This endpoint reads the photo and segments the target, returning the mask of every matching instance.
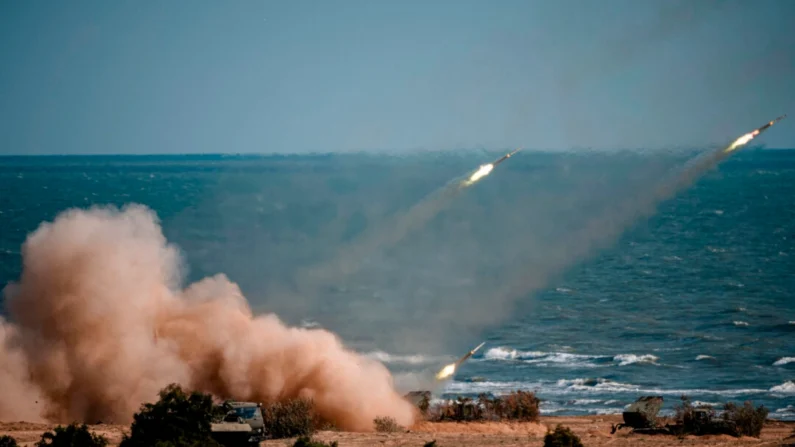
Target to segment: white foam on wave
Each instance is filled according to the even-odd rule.
[[[640,355],[630,354],[619,354],[614,357],[614,361],[619,362],[619,366],[624,366],[639,363],[644,363],[655,364],[659,358],[651,354]]]
[[[557,386],[568,391],[606,392],[611,392],[634,391],[640,388],[636,385],[612,381],[613,380],[599,378],[597,379],[590,379],[578,378],[576,379],[561,379],[556,382]]]
[[[740,326],[745,327],[749,326],[749,323],[744,321],[733,321],[733,324],[736,326]]]
[[[616,382],[608,379],[598,378],[579,378],[575,379],[561,379],[556,382],[554,386],[542,385],[541,388],[544,392],[553,394],[557,392],[561,392],[565,394],[572,392],[584,392],[596,394],[607,393],[624,393],[624,392],[681,396],[682,395],[710,395],[731,396],[761,394],[765,394],[774,390],[758,389],[739,389],[721,390],[699,389],[671,389],[649,388],[642,387],[638,385],[628,383]]]
[[[703,407],[707,406],[715,408],[720,407],[724,404],[717,402],[709,402],[696,400],[696,401],[691,402],[694,407]]]
[[[491,393],[496,395],[505,394],[518,390],[534,390],[540,388],[543,384],[540,382],[535,383],[514,381],[500,382],[494,381],[472,382],[463,382],[453,381],[445,385],[443,393],[456,394],[468,394]]]
[[[484,355],[484,359],[494,361],[519,361],[540,366],[546,366],[576,368],[591,368],[611,366],[615,365],[624,366],[634,364],[657,364],[658,357],[651,354],[628,354],[606,355],[577,354],[565,352],[521,351],[505,347],[496,347],[488,350]]]
[[[782,366],[791,363],[795,362],[795,357],[783,357],[772,364],[775,366]]]
[[[697,361],[706,360],[715,360],[715,357],[708,355],[698,355],[696,358]]]
[[[568,402],[569,404],[574,405],[589,405],[596,404],[602,402],[602,400],[598,399],[576,399]]]
[[[770,388],[770,393],[781,394],[795,394],[795,381],[787,381],[780,385],[775,386]]]

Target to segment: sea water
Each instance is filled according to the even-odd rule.
[[[657,205],[654,215],[629,222],[610,222],[614,210],[634,207],[632,200],[675,173],[692,154],[649,151],[575,154],[523,152],[495,168],[491,175],[459,194],[417,216],[410,230],[396,241],[385,236],[418,202],[500,154],[472,153],[393,155],[215,156],[0,157],[0,285],[20,278],[22,245],[27,234],[68,208],[142,203],[157,212],[168,240],[181,248],[187,265],[185,283],[221,272],[239,284],[256,312],[274,312],[291,324],[308,328],[321,327],[337,332],[348,345],[392,369],[397,385],[408,390],[482,341],[487,344],[439,389],[439,397],[532,390],[539,394],[544,414],[617,414],[640,395],[663,395],[668,413],[684,394],[693,401],[715,404],[748,400],[771,409],[771,418],[795,418],[795,151],[748,150],[736,155],[689,187]],[[319,279],[305,274],[309,267],[332,273],[345,249],[365,237],[377,243],[359,256],[353,273]],[[605,221],[622,229],[617,237],[606,235]]]

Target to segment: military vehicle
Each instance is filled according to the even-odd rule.
[[[682,420],[674,424],[661,425],[656,416],[663,404],[663,396],[644,396],[635,401],[623,414],[624,422],[613,426],[611,434],[624,427],[632,427],[632,433],[647,434],[665,434],[678,436],[688,434],[698,435],[719,434],[727,434],[733,436],[738,436],[737,426],[734,422],[715,418],[715,413],[711,407],[690,407],[682,416]]]
[[[620,423],[612,427],[611,434],[624,427],[632,427],[632,433],[651,434],[669,434],[670,432],[667,427],[661,426],[657,418],[657,416],[663,404],[664,400],[662,396],[643,396],[638,399],[627,408],[623,413],[624,423]]]
[[[227,447],[244,447],[255,446],[265,439],[264,428],[264,422],[261,410],[261,404],[248,402],[226,401],[222,406],[227,413],[219,420],[211,423],[211,436],[218,442]]]

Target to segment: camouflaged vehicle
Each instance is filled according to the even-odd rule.
[[[227,447],[244,447],[255,446],[265,439],[264,430],[264,422],[261,410],[261,404],[257,403],[245,402],[227,401],[222,405],[227,411],[223,418],[211,424],[211,437],[221,444]]]
[[[663,404],[664,400],[662,396],[643,396],[638,399],[627,408],[623,413],[624,422],[613,426],[611,433],[612,434],[624,427],[632,427],[632,433],[654,434],[661,433],[666,434],[670,433],[667,427],[661,425],[657,416]]]

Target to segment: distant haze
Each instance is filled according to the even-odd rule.
[[[792,31],[795,4],[791,0],[662,1],[498,1],[438,0],[431,2],[316,1],[220,2],[206,0],[155,2],[72,1],[68,2],[0,2],[0,154],[272,153],[440,150],[474,148],[501,149],[521,146],[540,149],[674,147],[722,144],[783,113],[795,114],[795,37]],[[795,126],[786,121],[758,141],[769,147],[795,147]]]

